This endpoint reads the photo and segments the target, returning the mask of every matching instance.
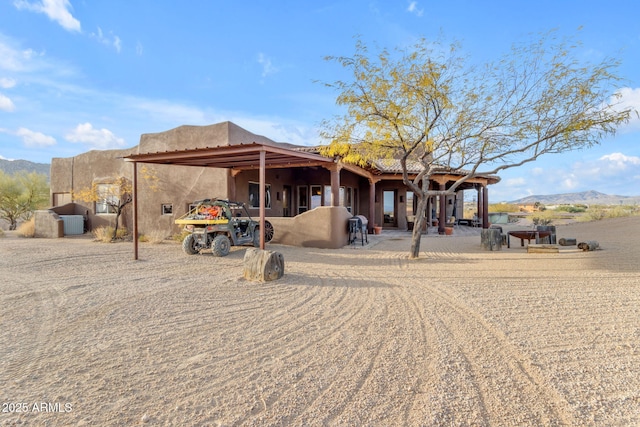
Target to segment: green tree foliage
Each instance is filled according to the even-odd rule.
[[[34,173],[18,172],[13,175],[8,175],[0,170],[0,218],[8,221],[10,230],[15,230],[19,220],[28,220],[32,215],[35,210],[45,207],[49,204],[49,187],[47,183],[47,177],[42,174]]]
[[[621,80],[615,73],[619,61],[609,58],[597,64],[582,63],[577,45],[557,40],[551,32],[530,45],[517,45],[500,60],[481,66],[472,64],[462,55],[460,45],[422,40],[412,47],[391,52],[383,49],[373,56],[360,40],[352,57],[327,57],[350,71],[352,79],[326,84],[338,92],[337,104],[345,108],[344,114],[324,122],[323,135],[332,142],[323,152],[344,161],[365,166],[376,160],[388,158],[400,159],[403,170],[403,181],[418,198],[418,211],[425,213],[428,197],[453,193],[463,183],[476,176],[496,173],[534,161],[542,155],[586,148],[597,144],[603,136],[614,133],[619,125],[628,121],[632,111],[616,105],[617,91]],[[443,169],[464,174],[445,191],[430,190],[427,184],[434,173]],[[423,215],[417,215],[410,252],[412,258],[418,258]],[[410,175],[408,171],[417,167],[421,172]]]

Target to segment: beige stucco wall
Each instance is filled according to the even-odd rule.
[[[50,210],[38,210],[34,212],[34,229],[35,227],[34,237],[39,238],[59,238],[64,237],[64,227],[63,220],[54,212]]]
[[[268,218],[274,228],[274,236],[271,243],[276,243],[294,246],[324,248],[333,249],[345,246],[348,242],[347,224],[352,215],[343,207],[319,207],[294,217],[284,218]]]

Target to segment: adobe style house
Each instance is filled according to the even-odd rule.
[[[107,187],[117,177],[122,176],[136,182],[137,226],[141,234],[162,231],[168,237],[181,231],[173,221],[186,213],[195,201],[207,198],[223,198],[245,203],[251,215],[259,217],[260,168],[255,153],[267,150],[266,168],[264,172],[265,194],[265,215],[275,227],[274,243],[322,247],[339,247],[346,244],[346,223],[352,215],[362,215],[368,219],[369,229],[375,224],[390,229],[406,230],[411,228],[415,211],[414,196],[403,183],[400,165],[393,162],[378,162],[365,169],[319,155],[317,148],[275,142],[263,136],[256,135],[230,122],[205,126],[183,126],[163,132],[142,135],[138,146],[122,150],[90,151],[71,158],[53,158],[51,166],[51,211],[60,214],[85,215],[89,228],[112,224],[114,216],[103,203],[90,203],[74,200],[73,194],[96,184]],[[432,198],[428,221],[441,217],[441,225],[450,217],[463,212],[462,191],[456,196]],[[497,176],[482,176],[469,180],[463,189],[478,190],[478,213],[486,212],[487,186],[499,181]],[[432,178],[431,187],[442,190],[460,175],[443,171]],[[122,225],[130,229],[133,225],[133,209],[128,209],[122,217]],[[156,177],[152,185],[148,176]]]

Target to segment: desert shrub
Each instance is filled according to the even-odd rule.
[[[632,216],[640,214],[640,210],[637,206],[631,205],[626,205],[606,206],[596,205],[588,208],[584,214],[580,217],[580,221],[595,221],[607,218],[615,218]]]
[[[606,216],[609,218],[625,217],[632,216],[637,213],[637,207],[632,205],[617,205],[619,206],[614,206],[607,210]]]
[[[172,240],[177,241],[175,242],[181,243],[188,234],[191,234],[183,229],[180,233],[177,233],[172,236]]]
[[[107,243],[118,240],[124,240],[127,235],[127,229],[120,227],[117,232],[115,239],[113,239],[114,228],[110,226],[102,226],[104,227],[99,227],[93,230],[93,234],[95,241]]]
[[[513,213],[519,212],[519,210],[518,206],[513,204],[507,203],[499,203],[495,204],[490,204],[487,210],[491,213],[496,213],[500,212]]]
[[[4,230],[0,228],[0,238],[4,237]]]
[[[20,224],[17,229],[17,234],[22,237],[34,237],[35,233],[35,220],[36,219],[32,218],[31,219]]]
[[[140,235],[139,237],[139,241],[142,242],[146,242],[155,244],[159,244],[164,242],[165,238],[165,233],[160,230],[154,230],[150,232],[151,233]]]
[[[576,213],[583,213],[586,211],[586,207],[584,206],[563,205],[559,206],[554,210],[561,212]]]
[[[602,220],[605,216],[605,210],[599,207],[590,207],[584,214],[579,217],[579,221],[583,222]]]
[[[553,223],[557,216],[553,211],[549,211],[545,210],[546,211],[541,211],[533,214],[531,218],[534,225],[549,225]]]

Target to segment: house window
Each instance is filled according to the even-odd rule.
[[[313,209],[317,207],[322,206],[322,187],[319,185],[312,185],[311,187],[310,185],[311,193],[311,209]]]
[[[260,208],[259,197],[260,191],[260,187],[259,183],[249,182],[249,208]],[[271,206],[271,184],[265,184],[265,208],[270,210]]]
[[[96,214],[112,214],[116,212],[115,208],[119,203],[119,186],[112,184],[97,184],[97,190],[98,200],[95,205],[95,210]]]
[[[298,186],[298,206],[297,213],[300,214],[307,211],[308,209],[308,188],[305,186]]]
[[[173,208],[172,204],[162,204],[161,207],[161,214],[164,215],[172,215],[173,213]]]
[[[332,206],[332,187],[329,185],[324,185],[324,197],[323,206]],[[338,206],[343,206],[347,207],[350,212],[350,208],[345,203],[345,195],[346,189],[342,185],[339,189],[339,199]]]
[[[332,204],[332,195],[331,186],[329,185],[325,185],[324,188],[324,201],[323,205],[326,206],[331,206]]]

